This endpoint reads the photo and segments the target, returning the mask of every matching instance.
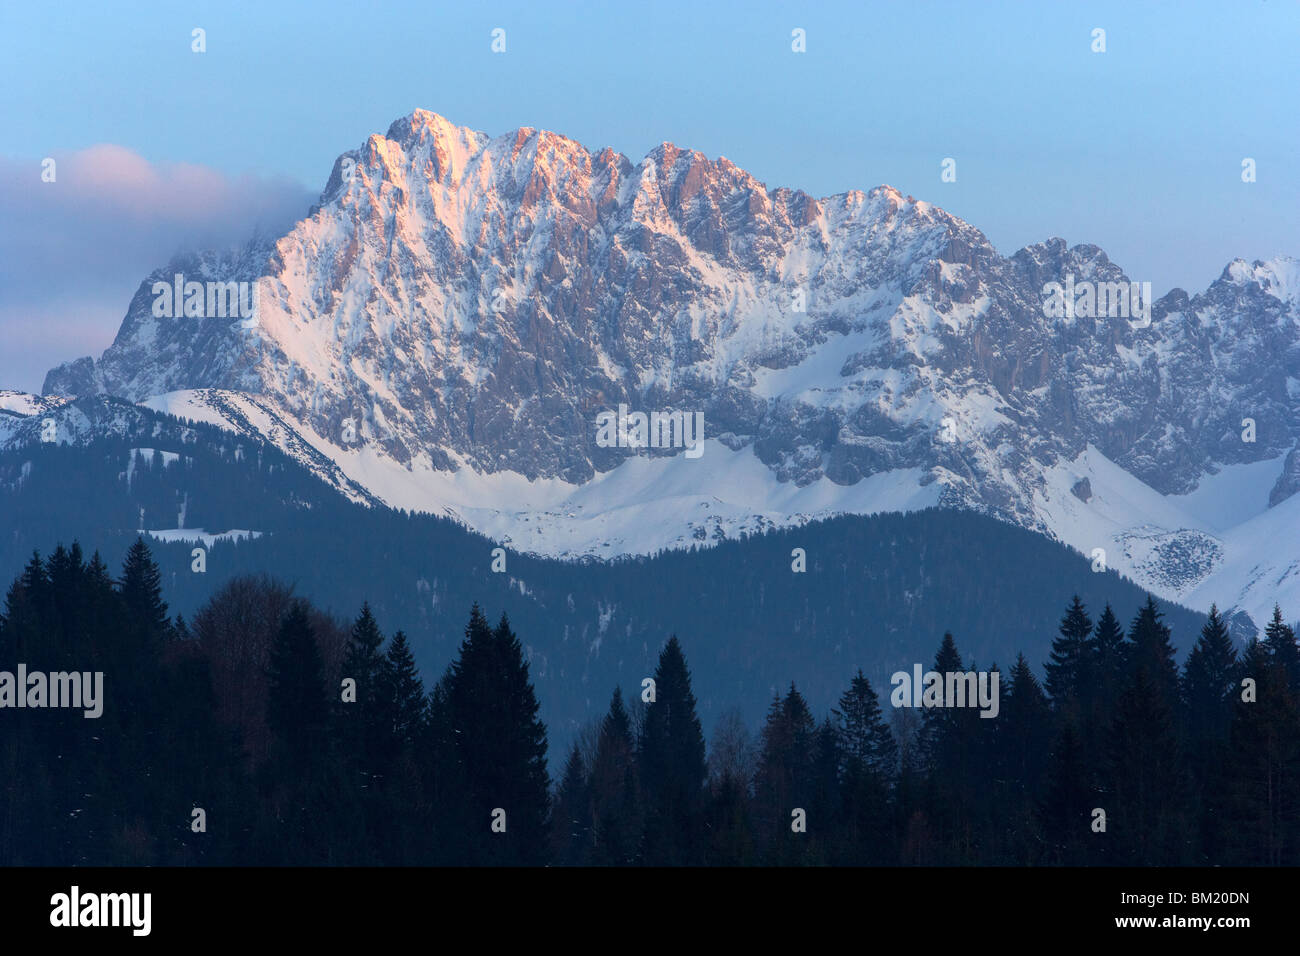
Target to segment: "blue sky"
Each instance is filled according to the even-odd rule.
[[[107,346],[139,280],[179,245],[237,240],[257,221],[279,226],[320,191],[336,156],[418,106],[495,135],[522,125],[553,129],[595,148],[608,145],[638,159],[661,140],[727,157],[769,184],[802,188],[819,196],[886,183],[942,206],[982,229],[1004,254],[1053,235],[1100,245],[1135,279],[1152,282],[1157,296],[1174,286],[1202,290],[1232,257],[1300,256],[1300,126],[1294,118],[1300,75],[1300,3],[1072,2],[632,3],[226,2],[3,4],[0,30],[0,387],[38,389],[47,366]],[[47,155],[61,160],[59,184],[40,184],[40,160]],[[939,181],[944,157],[957,159],[957,183]],[[1242,157],[1257,161],[1258,182],[1241,183]],[[207,53],[190,52],[193,27],[206,29]],[[806,30],[807,53],[790,52],[793,28]],[[506,29],[506,53],[492,54],[490,32]],[[1091,31],[1106,29],[1106,53],[1092,53]]]

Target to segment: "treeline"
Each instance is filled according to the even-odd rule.
[[[633,734],[618,689],[592,746],[576,745],[568,757],[554,812],[557,863],[683,862],[731,865],[860,864],[1132,865],[1300,863],[1300,655],[1295,634],[1276,610],[1264,637],[1238,653],[1218,612],[1213,608],[1181,674],[1160,612],[1152,599],[1139,609],[1127,633],[1108,605],[1095,624],[1076,597],[1061,620],[1042,683],[1021,653],[1008,673],[998,673],[1001,695],[997,717],[983,717],[978,707],[891,708],[859,671],[828,716],[818,721],[795,686],[775,698],[756,740],[734,714],[717,727],[704,772],[704,746],[690,712],[689,677],[674,640],[660,659],[658,700],[645,711],[648,730],[667,695],[675,760],[666,768],[650,733]],[[930,669],[940,674],[968,672],[951,634],[945,634]],[[666,832],[652,825],[667,777],[684,810]]]
[[[138,540],[115,580],[97,554],[87,562],[77,545],[32,559],[8,592],[0,627],[0,669],[104,671],[104,715],[88,720],[80,710],[0,709],[0,864],[501,865],[1296,864],[1300,855],[1300,646],[1278,610],[1262,639],[1238,649],[1213,609],[1181,671],[1159,608],[1148,598],[1126,629],[1108,605],[1095,622],[1076,597],[1060,622],[1042,682],[1021,654],[1001,679],[997,717],[982,717],[979,707],[896,707],[859,672],[820,720],[794,685],[774,698],[762,728],[753,735],[736,710],[720,720],[707,749],[686,658],[675,636],[663,646],[650,681],[613,692],[607,713],[566,750],[554,780],[524,648],[504,615],[494,626],[475,605],[455,659],[432,688],[424,687],[404,633],[385,638],[368,605],[347,628],[265,576],[231,580],[189,621],[169,616],[156,563]],[[942,674],[975,670],[946,633],[929,669]]]
[[[676,629],[687,647],[701,720],[710,734],[723,710],[738,705],[753,728],[763,721],[769,689],[795,684],[817,713],[830,710],[859,666],[878,688],[901,661],[926,661],[946,629],[957,634],[964,657],[1009,663],[1021,648],[1040,669],[1061,601],[1076,592],[1092,608],[1109,604],[1129,615],[1145,600],[1145,591],[1111,571],[1095,574],[1088,559],[1057,541],[977,513],[944,509],[830,519],[660,554],[605,561],[543,559],[508,547],[504,574],[492,551],[502,543],[473,533],[444,516],[408,514],[349,501],[278,451],[229,433],[181,442],[170,424],[149,421],[129,436],[80,447],[41,445],[0,454],[0,590],[23,571],[34,549],[78,538],[87,554],[124,555],[141,529],[259,530],[261,537],[207,546],[205,573],[192,573],[194,541],[149,541],[172,611],[192,619],[229,580],[264,573],[293,584],[294,594],[349,620],[366,600],[386,630],[404,628],[425,679],[434,680],[454,660],[471,598],[497,617],[504,611],[531,649],[532,677],[555,748],[604,715],[613,685],[651,674],[665,637]],[[1161,605],[1181,661],[1203,623],[1205,615],[1166,602]],[[127,454],[136,446],[164,449],[181,455],[164,468],[162,455]],[[1239,638],[1254,628],[1242,613],[1231,622]]]
[[[81,709],[0,709],[0,865],[541,864],[547,860],[549,790],[545,734],[519,642],[505,617],[493,628],[475,605],[456,661],[427,695],[404,634],[397,632],[386,644],[367,606],[349,631],[268,577],[244,577],[230,582],[190,621],[169,617],[156,564],[141,539],[129,549],[120,577],[114,581],[97,554],[86,563],[77,545],[31,561],[8,592],[0,629],[0,670],[24,662],[31,671],[103,671],[103,716],[87,720]]]

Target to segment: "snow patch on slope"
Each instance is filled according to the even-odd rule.
[[[1187,495],[1162,495],[1116,465],[1091,445],[1072,462],[1062,462],[1045,471],[1046,485],[1034,498],[1035,509],[1048,531],[1089,558],[1097,547],[1105,550],[1106,564],[1158,594],[1203,611],[1212,603],[1248,612],[1258,625],[1267,619],[1275,600],[1293,608],[1300,606],[1300,564],[1274,545],[1279,537],[1291,537],[1300,525],[1300,496],[1293,496],[1270,510],[1267,496],[1281,469],[1283,457],[1255,463],[1222,467],[1217,474],[1204,476],[1196,489]],[[1085,478],[1091,494],[1086,502],[1071,491]]]
[[[630,454],[621,465],[580,485],[553,478],[531,480],[513,471],[481,473],[459,460],[453,470],[437,470],[423,454],[401,465],[373,444],[340,447],[304,426],[292,434],[273,403],[264,398],[209,389],[156,396],[143,405],[246,434],[251,431],[286,451],[297,440],[337,468],[342,483],[359,487],[391,507],[445,515],[510,548],[543,556],[612,558],[696,545],[840,515],[912,511],[939,505],[946,489],[961,480],[944,469],[900,468],[870,475],[844,486],[824,477],[804,485],[777,479],[747,445],[736,451],[711,438],[699,460]],[[1268,508],[1268,494],[1281,470],[1284,456],[1249,464],[1221,466],[1186,495],[1162,495],[1089,445],[1077,458],[1044,469],[1042,484],[1032,494],[1033,515],[1040,529],[1090,558],[1097,547],[1106,550],[1106,565],[1163,597],[1205,611],[1211,603],[1248,612],[1257,623],[1267,619],[1275,600],[1300,608],[1300,563],[1268,543],[1289,529],[1300,528],[1300,495]],[[972,403],[970,394],[953,413],[959,435],[992,428],[1002,419],[991,403]],[[943,406],[915,409],[919,417],[935,417]],[[801,376],[793,371],[784,383],[798,389]]]
[[[260,538],[263,533],[258,531],[234,529],[228,531],[210,533],[202,529],[181,529],[151,530],[142,530],[138,533],[148,535],[163,542],[183,542],[200,543],[206,548],[211,549],[216,542],[228,542]]]

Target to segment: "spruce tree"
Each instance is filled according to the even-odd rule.
[[[1049,660],[1046,666],[1047,690],[1057,711],[1070,706],[1077,707],[1080,713],[1090,708],[1092,683],[1090,636],[1092,632],[1092,623],[1079,597],[1075,595],[1058,628],[1058,636],[1053,641]]]
[[[146,802],[153,799],[143,784],[154,776],[154,769],[161,753],[168,720],[167,707],[159,692],[159,685],[162,681],[161,656],[171,631],[168,607],[162,596],[160,572],[142,538],[138,538],[127,552],[118,589],[123,616],[118,627],[111,628],[104,664],[106,684],[112,680],[115,717],[120,723],[114,746],[122,748],[122,763],[130,769],[123,773],[120,785],[126,789],[125,800]],[[70,572],[55,568],[55,572],[61,577]]]
[[[959,710],[950,706],[929,707],[923,709],[922,748],[927,762],[932,771],[936,766],[944,766],[945,772],[951,771],[954,761],[960,761],[963,744]],[[943,679],[945,674],[965,671],[951,631],[945,632],[931,669]],[[941,692],[946,692],[946,687],[941,686]]]
[[[392,718],[386,691],[385,659],[380,650],[384,638],[366,601],[352,626],[344,653],[341,677],[355,682],[355,701],[345,702],[341,691],[337,696],[336,710],[340,719],[342,742],[346,758],[367,781],[382,772],[392,752],[391,729]]]
[[[839,856],[844,837],[845,802],[840,773],[843,758],[839,746],[839,738],[832,720],[827,716],[817,728],[814,737],[810,796],[808,802],[806,819],[808,846],[807,860],[811,864],[824,864]]]
[[[704,739],[686,662],[675,634],[661,651],[654,677],[657,697],[647,708],[639,744],[639,760],[646,803],[646,821],[641,858],[650,865],[697,865],[705,861],[704,811],[706,771]]]
[[[360,612],[351,629],[344,655],[342,676],[356,681],[356,709],[366,714],[373,714],[378,708],[380,693],[379,683],[383,669],[383,658],[380,649],[384,639],[368,603],[364,602]]]
[[[1281,667],[1286,677],[1287,686],[1292,696],[1300,696],[1300,646],[1297,646],[1296,636],[1293,629],[1283,621],[1282,613],[1279,606],[1275,605],[1271,621],[1266,627],[1264,643],[1273,661]]]
[[[53,669],[54,664],[61,667],[68,661],[68,652],[72,649],[76,639],[78,609],[75,605],[81,571],[79,546],[74,543],[72,553],[60,543],[51,554],[46,564],[46,573],[50,583],[51,592],[61,596],[63,600],[55,602],[47,611],[45,625],[48,635],[49,646],[47,664]]]
[[[888,845],[892,834],[890,798],[898,769],[898,748],[881,712],[877,696],[860,669],[840,698],[838,708],[832,711],[841,762],[842,809],[845,825],[842,861],[849,864],[884,863],[891,859]]]
[[[615,687],[609,711],[602,723],[588,784],[595,830],[592,842],[592,862],[598,865],[626,865],[634,862],[639,852],[642,823],[634,743],[629,715],[623,704],[621,690]]]
[[[169,630],[168,608],[162,598],[161,573],[142,537],[138,537],[128,551],[123,567],[120,590],[129,618],[135,653],[145,652],[165,639]]]
[[[1107,844],[1113,844],[1118,861],[1140,866],[1177,865],[1190,862],[1185,808],[1187,785],[1183,772],[1173,712],[1148,668],[1139,664],[1132,682],[1120,697],[1111,733],[1107,817]]]
[[[1089,645],[1089,666],[1095,676],[1096,684],[1091,722],[1103,732],[1108,727],[1115,704],[1127,681],[1130,651],[1123,627],[1108,602],[1095,626]]]
[[[1237,655],[1226,625],[1217,611],[1217,606],[1212,605],[1206,622],[1186,662],[1183,679],[1183,698],[1187,712],[1189,735],[1193,743],[1192,752],[1207,756],[1201,748],[1213,742],[1219,742],[1226,738],[1231,717],[1231,695],[1235,687],[1238,668]]]
[[[1006,852],[1010,863],[1030,864],[1038,861],[1042,830],[1034,807],[1047,769],[1051,745],[1052,715],[1049,702],[1022,652],[1017,658],[1011,672],[995,729],[995,758],[992,770],[1005,812]]]
[[[1091,811],[1098,806],[1097,796],[1090,786],[1082,739],[1076,726],[1067,716],[1060,725],[1049,752],[1041,814],[1048,843],[1051,862],[1076,866],[1086,864],[1091,856],[1104,855],[1106,847],[1100,846],[1090,851],[1090,843],[1107,837],[1091,831]]]
[[[784,698],[774,698],[762,734],[761,749],[755,781],[755,817],[760,829],[759,837],[770,863],[787,865],[804,860],[808,841],[806,835],[791,832],[792,812],[796,809],[807,811],[811,804],[814,790],[813,769],[816,724],[804,698],[793,684]]]
[[[430,807],[429,858],[424,862],[440,865],[468,865],[477,861],[482,840],[482,816],[471,789],[467,770],[461,758],[461,743],[449,697],[453,670],[450,666],[428,695],[420,762],[424,781],[424,788]]]
[[[1300,864],[1300,709],[1286,686],[1286,671],[1262,641],[1252,641],[1242,657],[1241,680],[1232,697],[1233,715],[1222,775],[1215,778],[1215,787],[1208,798],[1209,814],[1222,838],[1221,851],[1227,864],[1279,866]]]
[[[49,605],[48,594],[49,584],[43,560],[35,551],[18,579],[11,586],[6,597],[2,648],[6,662],[34,660],[45,645],[46,634],[42,622],[43,610]]]
[[[982,719],[976,706],[954,706],[955,702],[947,699],[947,674],[975,670],[963,665],[951,633],[945,633],[931,669],[943,678],[943,706],[926,707],[923,713],[923,743],[928,765],[924,800],[930,825],[947,862],[952,864],[969,863],[977,859],[990,815],[996,812],[992,797],[981,785],[982,772],[990,756],[994,720]]]
[[[887,786],[897,772],[897,745],[883,717],[877,695],[860,668],[851,681],[849,689],[839,698],[839,708],[832,710],[844,764],[843,769],[846,775],[865,773],[874,774]]]
[[[270,651],[268,668],[269,686],[267,720],[271,730],[283,744],[283,753],[290,761],[302,761],[315,748],[319,747],[327,713],[327,693],[324,682],[322,662],[305,602],[299,600],[292,603],[278,631]]]
[[[394,635],[386,652],[383,683],[387,699],[387,711],[392,721],[390,731],[398,747],[411,746],[420,738],[426,707],[426,695],[405,634],[400,629]]]
[[[494,631],[475,604],[457,659],[452,665],[447,684],[447,699],[451,727],[472,797],[472,816],[477,837],[474,842],[483,861],[501,864],[530,865],[544,863],[549,850],[546,827],[549,808],[549,782],[546,765],[546,729],[537,716],[539,707],[519,642],[504,615]],[[501,822],[498,810],[505,813],[506,832],[491,831],[492,824]]]
[[[329,707],[322,662],[306,602],[297,599],[290,605],[269,651],[268,665],[267,724],[273,736],[272,760],[264,769],[264,784],[273,812],[261,821],[264,829],[253,837],[266,854],[262,862],[285,864],[327,864],[336,848],[335,831],[342,831],[350,821],[340,821],[332,810],[341,793],[340,782],[333,778],[335,768],[325,732]]]
[[[1131,653],[1129,662],[1133,671],[1145,670],[1150,688],[1161,696],[1161,703],[1172,713],[1177,707],[1180,699],[1178,673],[1170,630],[1163,622],[1163,617],[1153,597],[1148,595],[1147,603],[1139,610],[1130,628]],[[1132,686],[1134,675],[1130,675],[1128,686]]]
[[[552,858],[557,865],[572,866],[585,864],[590,846],[591,812],[589,793],[580,749],[575,742],[570,752],[555,800],[552,816]]]
[[[717,866],[742,866],[754,864],[756,857],[751,799],[745,781],[728,772],[713,780],[710,785],[707,809],[707,830],[709,834],[708,863]]]
[[[1036,793],[1044,771],[1051,741],[1051,711],[1046,697],[1024,654],[1019,653],[1012,669],[999,715],[997,748],[1001,756],[997,770],[1015,784],[1016,789],[1025,794]]]

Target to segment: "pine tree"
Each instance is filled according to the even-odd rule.
[[[947,680],[944,676],[944,705],[925,708],[923,720],[924,745],[928,766],[924,800],[929,824],[947,861],[953,864],[973,862],[979,858],[981,841],[986,833],[989,820],[996,812],[992,797],[981,785],[982,773],[990,756],[994,721],[981,718],[979,710],[972,706],[953,706],[957,702],[947,700]],[[964,673],[975,669],[963,665],[951,633],[945,633],[932,669],[936,674]]]
[[[1193,753],[1205,754],[1204,747],[1212,742],[1219,742],[1226,738],[1231,717],[1231,694],[1235,687],[1238,668],[1237,655],[1226,625],[1217,611],[1217,606],[1212,605],[1207,621],[1186,662],[1183,680],[1183,698],[1187,711],[1189,735],[1193,743]]]
[[[1000,770],[1027,792],[1036,792],[1041,776],[1045,769],[1045,759],[1051,740],[1051,711],[1046,697],[1024,654],[1019,653],[1012,669],[1000,715],[998,748],[1004,756]]]
[[[1272,618],[1266,629],[1264,643],[1273,661],[1283,669],[1289,691],[1294,696],[1300,696],[1300,646],[1297,646],[1296,636],[1293,629],[1283,621],[1282,614],[1279,606],[1275,605]]]
[[[342,743],[346,757],[358,773],[369,782],[383,771],[393,752],[391,728],[393,721],[387,687],[386,660],[379,650],[384,638],[366,601],[352,627],[344,653],[341,678],[355,682],[355,699],[350,702],[344,701],[341,692],[335,708],[339,718]]]
[[[927,762],[932,771],[941,764],[946,771],[952,769],[953,762],[961,758],[962,736],[959,727],[960,716],[957,708],[942,706],[926,708],[923,712],[922,747]],[[940,676],[965,671],[951,632],[945,632],[931,669]]]
[[[378,708],[380,693],[379,683],[383,669],[383,656],[379,650],[384,640],[368,603],[364,602],[360,612],[351,629],[345,651],[342,674],[356,682],[356,699],[357,709],[366,714],[373,714]]]
[[[471,790],[468,773],[460,755],[461,743],[449,697],[452,672],[450,666],[428,695],[421,759],[425,792],[430,806],[429,853],[424,863],[463,866],[477,861],[482,840],[482,815]]]
[[[1130,639],[1132,646],[1129,662],[1134,672],[1145,670],[1151,690],[1160,695],[1162,704],[1172,713],[1179,703],[1179,689],[1178,672],[1169,628],[1163,624],[1162,615],[1152,597],[1148,595],[1147,602],[1139,611],[1130,628]],[[1129,677],[1128,686],[1132,686],[1134,677]]]
[[[352,791],[340,789],[325,732],[329,707],[322,662],[308,605],[300,599],[289,606],[269,652],[268,667],[267,724],[273,736],[272,759],[262,773],[272,814],[262,820],[263,831],[253,837],[270,863],[323,864],[330,862],[338,845],[335,838],[347,839],[346,823],[333,812],[340,795]]]
[[[808,810],[813,798],[813,767],[816,724],[804,698],[793,684],[784,698],[774,698],[762,734],[761,750],[755,781],[755,817],[760,829],[759,838],[771,863],[788,865],[803,860],[807,850],[807,836],[791,832],[792,812],[796,809]]]
[[[860,669],[840,698],[838,708],[832,711],[841,759],[841,774],[845,828],[843,862],[852,864],[883,863],[892,858],[889,845],[892,841],[890,796],[898,770],[898,749],[891,732],[882,715],[877,696]]]
[[[1108,824],[1107,837],[1121,861],[1143,866],[1176,865],[1189,862],[1185,806],[1186,782],[1183,775],[1173,713],[1147,667],[1139,665],[1131,684],[1120,697],[1111,734],[1109,788],[1112,797],[1106,809]]]
[[[1037,862],[1041,837],[1035,802],[1046,772],[1051,744],[1052,713],[1047,698],[1022,652],[1013,666],[996,727],[994,773],[1005,811],[1008,862],[1026,864]]]
[[[1089,665],[1096,679],[1096,690],[1090,723],[1104,732],[1108,725],[1119,695],[1127,681],[1130,651],[1122,626],[1108,602],[1097,622],[1089,642],[1090,658]]]
[[[548,848],[546,823],[549,810],[549,781],[546,766],[546,730],[537,716],[539,707],[519,642],[504,615],[494,631],[475,604],[457,660],[452,664],[447,685],[447,703],[457,751],[472,797],[472,816],[481,838],[474,841],[482,860],[500,864],[536,864],[544,862]],[[506,831],[502,833],[490,830],[496,811],[505,811]]]
[[[1090,856],[1089,841],[1104,839],[1106,835],[1091,832],[1091,811],[1099,805],[1088,780],[1081,736],[1073,722],[1067,717],[1061,724],[1049,753],[1046,783],[1041,813],[1045,832],[1048,840],[1052,862],[1078,866],[1087,862]]]
[[[168,608],[162,597],[161,574],[141,536],[129,549],[123,567],[120,589],[129,617],[135,653],[144,653],[164,640],[169,632]]]
[[[426,696],[406,635],[400,630],[394,634],[387,651],[382,684],[387,698],[387,711],[391,718],[391,733],[399,747],[413,745],[420,737],[425,714]]]
[[[704,862],[705,835],[703,831],[706,771],[704,738],[691,685],[689,670],[675,634],[661,652],[654,676],[656,692],[655,702],[648,704],[639,745],[639,760],[646,803],[646,823],[642,846],[642,859],[651,865],[697,865]]]
[[[324,683],[322,663],[306,604],[296,600],[289,608],[270,651],[269,666],[268,725],[282,742],[284,753],[290,761],[302,761],[319,744],[327,713],[327,694]]]
[[[552,817],[552,857],[557,865],[572,866],[585,864],[590,846],[591,816],[590,799],[580,749],[575,743],[566,762],[561,784],[556,795]]]
[[[874,774],[887,786],[897,772],[897,746],[889,729],[883,718],[877,695],[859,668],[846,693],[840,696],[838,709],[832,710],[844,763],[843,770],[847,776],[863,773]]]
[[[24,569],[8,591],[4,616],[3,641],[0,645],[6,661],[37,659],[45,644],[45,630],[42,625],[43,610],[49,606],[49,584],[43,561],[38,552],[34,552]]]
[[[810,796],[808,801],[806,819],[808,846],[806,857],[810,864],[824,864],[836,855],[843,838],[845,801],[840,776],[840,767],[843,762],[838,735],[832,721],[827,716],[817,728],[814,737]]]
[[[634,862],[638,854],[643,821],[640,804],[634,742],[629,715],[623,704],[621,689],[616,687],[613,693],[609,711],[602,723],[588,784],[595,830],[591,862],[598,865],[626,865]]]
[[[1092,623],[1079,597],[1075,595],[1059,625],[1059,636],[1053,640],[1049,661],[1046,666],[1047,690],[1057,711],[1073,706],[1082,714],[1091,706],[1093,680],[1089,639],[1092,632]]]
[[[1233,695],[1233,714],[1223,771],[1207,801],[1215,828],[1222,837],[1224,863],[1275,866],[1300,864],[1300,710],[1286,687],[1286,671],[1262,641],[1252,641],[1242,657],[1242,682]]]

